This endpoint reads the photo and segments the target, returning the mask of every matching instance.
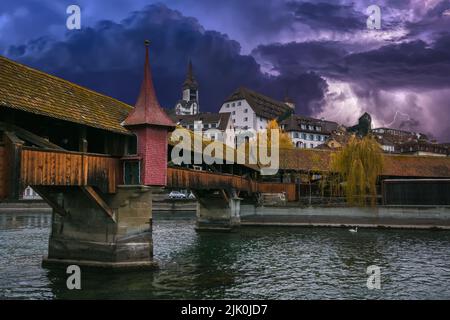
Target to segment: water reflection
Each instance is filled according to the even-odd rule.
[[[398,299],[414,298],[421,299],[450,299],[450,257],[448,253],[450,242],[450,232],[428,231],[360,229],[356,235],[345,229],[321,228],[243,228],[237,233],[196,233],[194,229],[195,217],[191,214],[155,214],[154,229],[154,245],[155,259],[159,262],[160,270],[122,273],[100,270],[82,269],[82,290],[67,290],[66,285],[67,274],[60,268],[42,269],[41,264],[42,256],[46,254],[51,218],[50,214],[0,214],[0,297],[11,298],[107,299],[111,298],[126,299],[238,298],[283,299],[349,298]],[[382,290],[368,290],[366,286],[367,277],[366,270],[369,265],[381,266],[382,273]]]

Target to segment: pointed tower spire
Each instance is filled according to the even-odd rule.
[[[198,84],[193,74],[192,60],[189,60],[187,74],[186,79],[183,85],[183,89],[198,89]]]
[[[173,123],[161,107],[157,99],[153,83],[149,61],[149,41],[145,40],[145,53],[144,76],[143,82],[142,82],[139,95],[135,106],[123,123],[124,126],[153,125],[171,127],[175,126]]]

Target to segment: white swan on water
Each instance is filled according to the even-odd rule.
[[[358,231],[358,227],[357,226],[353,229],[349,229],[350,232],[355,233]]]

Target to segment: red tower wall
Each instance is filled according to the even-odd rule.
[[[153,126],[155,127],[147,127],[136,129],[138,155],[142,157],[141,164],[141,185],[165,186],[167,183],[167,152],[168,144],[167,140],[168,132],[166,127]]]

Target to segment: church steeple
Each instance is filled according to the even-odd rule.
[[[193,69],[191,60],[189,60],[186,78],[183,84],[182,89],[183,89],[182,94],[182,100],[178,101],[175,107],[176,114],[181,115],[194,115],[199,113],[199,105],[198,84],[195,78],[193,73]]]
[[[193,69],[191,60],[189,60],[187,74],[186,79],[183,85],[183,90],[187,89],[196,90],[198,89],[198,84],[193,74]]]

